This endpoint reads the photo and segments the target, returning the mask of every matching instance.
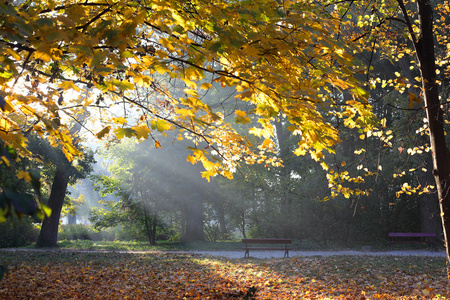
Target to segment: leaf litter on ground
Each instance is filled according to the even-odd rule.
[[[447,299],[450,295],[444,258],[416,257],[374,257],[370,256],[301,257],[285,259],[228,259],[198,255],[157,252],[141,254],[119,253],[91,253],[59,251],[39,252],[2,252],[0,254],[2,260],[9,262],[9,274],[0,283],[0,299],[303,299]]]

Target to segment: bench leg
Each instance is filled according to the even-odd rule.
[[[245,253],[244,258],[249,258],[249,249],[245,249]]]
[[[289,258],[289,250],[286,249],[285,251],[284,258]]]

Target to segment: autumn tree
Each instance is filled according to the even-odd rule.
[[[227,123],[220,111],[202,101],[202,90],[207,90],[215,84],[235,87],[237,98],[251,103],[258,122],[250,131],[264,138],[262,149],[268,149],[273,128],[270,119],[282,112],[290,124],[288,129],[300,138],[295,154],[310,154],[313,159],[321,160],[325,151],[333,152],[332,146],[340,141],[337,130],[323,117],[331,113],[341,119],[346,126],[360,128],[364,131],[375,123],[366,94],[352,74],[360,70],[351,54],[358,46],[350,40],[343,40],[340,34],[340,19],[331,16],[323,7],[304,1],[291,2],[263,1],[250,2],[242,1],[153,1],[147,4],[141,1],[89,2],[42,1],[17,4],[2,0],[1,48],[2,52],[1,100],[2,116],[1,138],[6,145],[20,150],[19,155],[27,155],[25,132],[34,131],[45,136],[55,145],[59,144],[70,160],[78,154],[66,125],[65,117],[76,118],[78,113],[94,108],[100,109],[98,119],[103,122],[103,129],[97,131],[97,138],[151,137],[152,131],[162,131],[178,128],[182,138],[190,140],[192,154],[188,157],[193,163],[200,162],[206,170],[201,175],[207,179],[217,174],[232,177],[231,169],[240,161],[254,164],[260,156],[266,164],[274,163],[269,156],[253,152],[250,143]],[[351,97],[344,101],[341,112],[334,111],[338,100],[330,92],[332,87],[348,91]],[[144,101],[136,101],[135,86],[147,87],[154,93]],[[247,113],[239,111],[234,119],[238,122],[246,121]],[[336,185],[336,192],[354,193]],[[111,106],[122,105],[123,115]],[[81,91],[87,91],[90,97],[80,97]],[[204,82],[206,74],[210,74],[211,82]],[[138,109],[137,114],[131,115],[129,109]],[[155,146],[159,147],[159,141],[155,138]]]
[[[423,103],[423,109],[426,114],[426,131],[429,137],[429,144],[424,146],[425,150],[429,146],[433,163],[433,171],[440,208],[447,257],[449,261],[449,241],[447,236],[449,228],[448,219],[448,211],[450,207],[450,198],[448,181],[450,174],[449,155],[446,143],[445,132],[445,112],[441,100],[439,90],[440,81],[437,77],[439,71],[446,77],[447,73],[447,54],[442,49],[446,47],[448,29],[445,22],[449,8],[449,1],[435,1],[423,0],[411,1],[398,0],[394,1],[375,1],[369,5],[355,2],[341,3],[328,0],[327,4],[332,6],[336,4],[334,12],[340,15],[342,20],[355,16],[355,22],[349,21],[343,21],[346,25],[346,33],[353,36],[353,40],[360,42],[368,55],[369,67],[376,51],[381,51],[383,57],[395,61],[403,62],[402,57],[409,59],[412,63],[410,68],[404,68],[403,76],[399,71],[394,74],[396,78],[388,81],[400,92],[408,91],[409,108],[413,108],[416,103]],[[413,187],[405,182],[401,192],[410,192],[426,191],[430,187]],[[386,82],[378,78],[371,78],[367,71],[368,87],[373,87],[380,83],[385,86]],[[418,76],[411,80],[410,70],[418,70]],[[420,94],[415,94],[409,87],[420,87]],[[441,17],[435,20],[435,15]],[[411,150],[412,154],[417,151]]]

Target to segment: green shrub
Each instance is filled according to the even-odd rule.
[[[108,229],[100,231],[95,231],[93,226],[89,225],[75,224],[69,225],[60,225],[58,233],[58,241],[67,240],[84,240],[101,241],[105,240],[108,241],[112,241],[116,239],[119,234],[119,229],[115,228]]]
[[[14,215],[5,222],[0,224],[0,248],[16,247],[20,247],[29,245],[36,242],[37,238],[39,234],[39,230],[35,226],[32,221],[31,217],[24,217],[19,219]]]

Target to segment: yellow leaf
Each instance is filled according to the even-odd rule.
[[[9,159],[5,156],[1,156],[0,158],[3,163],[8,167],[10,167],[10,163]]]
[[[245,56],[252,57],[258,57],[259,55],[259,50],[256,48],[249,45],[245,45],[242,51],[247,55]]]
[[[232,172],[231,172],[227,170],[225,170],[222,175],[227,178],[229,179],[233,179],[233,175]]]
[[[311,154],[311,158],[315,160],[315,161],[319,161],[319,160],[324,158],[324,156],[322,152],[318,151],[313,151],[309,154]]]
[[[41,47],[34,52],[34,58],[36,59],[40,59],[46,62],[50,62],[52,58],[51,53],[50,47],[49,45],[45,45]]]
[[[66,81],[59,84],[59,87],[65,90],[73,89],[74,90],[78,92],[81,90],[80,88],[73,83],[73,81]]]
[[[421,103],[421,99],[418,97],[413,93],[409,92],[408,95],[409,93],[409,107],[411,108],[414,104],[414,102],[417,102],[419,104]]]
[[[235,113],[237,116],[242,117],[246,117],[246,112],[240,110],[236,110]]]
[[[202,174],[202,178],[206,178],[209,183],[210,181],[210,177],[213,177],[217,174],[213,171],[205,171],[200,174]]]
[[[3,210],[0,206],[0,223],[2,223],[6,221],[7,219],[4,217],[7,215],[8,211],[8,207],[7,207],[4,209]]]
[[[110,130],[110,126],[106,126],[108,127],[103,128],[101,131],[96,134],[97,138],[102,139],[104,136],[108,134]]]
[[[163,64],[157,64],[153,66],[153,69],[160,74],[165,74],[168,70],[167,66]]]
[[[140,74],[134,77],[133,78],[133,82],[140,86],[149,87],[151,84],[153,80],[151,77]]]
[[[188,95],[195,97],[197,97],[197,95],[198,95],[196,90],[190,89],[186,89],[188,88],[184,89],[184,92]]]
[[[155,148],[161,148],[161,145],[159,141],[157,140],[155,140]]]
[[[130,82],[125,80],[124,81],[116,80],[112,80],[111,83],[116,86],[120,89],[125,91],[126,90],[134,89],[134,85]]]
[[[119,128],[114,130],[116,132],[116,136],[118,139],[122,139],[122,138],[126,137],[130,138],[136,134],[135,130],[131,128]]]
[[[11,49],[6,47],[7,48],[2,48],[5,49],[6,49],[7,52],[11,55],[12,55],[15,60],[19,60],[21,59],[20,55],[18,55],[15,51]]]
[[[17,173],[17,177],[20,179],[24,179],[27,182],[31,182],[32,180],[31,176],[30,176],[29,172],[20,171]]]
[[[205,169],[208,170],[213,170],[215,169],[215,165],[214,163],[210,161],[205,158],[203,160],[202,158],[202,163]]]
[[[185,69],[185,75],[186,79],[193,80],[197,80],[201,78],[202,76],[201,72],[196,68],[192,67]]]
[[[114,121],[114,123],[119,124],[123,124],[127,123],[127,120],[123,117],[118,117],[120,118],[115,118]]]
[[[188,155],[187,157],[187,161],[192,163],[194,165],[196,162],[196,160],[194,156],[192,156]]]
[[[159,58],[163,59],[168,58],[168,56],[166,52],[161,50],[156,50],[155,53]]]
[[[261,148],[264,149],[272,145],[273,145],[273,143],[271,139],[266,138],[263,143],[262,142]]]
[[[236,123],[241,123],[246,124],[251,122],[251,119],[247,117],[246,112],[238,110],[236,110],[235,113],[238,116],[235,119]]]
[[[153,130],[156,129],[160,132],[163,132],[170,129],[171,127],[170,123],[166,122],[167,121],[160,119],[162,120],[153,120],[151,123],[151,127]]]
[[[131,127],[135,130],[136,134],[136,138],[139,139],[147,139],[149,137],[150,131],[148,127],[146,126],[141,125],[139,126]]]
[[[163,46],[164,47],[168,49],[169,51],[173,51],[176,49],[173,46],[171,41],[168,41],[170,40],[166,38],[163,38],[159,39],[159,41]]]
[[[41,203],[40,206],[41,204],[41,208],[45,215],[48,217],[50,216],[52,211],[51,208]]]
[[[180,115],[185,116],[190,116],[194,117],[196,115],[191,111],[193,110],[187,109],[176,109],[175,112]]]
[[[201,85],[201,89],[203,89],[207,90],[211,88],[212,86],[212,84],[210,83],[204,83]]]
[[[298,148],[294,150],[294,154],[297,156],[302,156],[306,154],[306,150],[302,148]]]

